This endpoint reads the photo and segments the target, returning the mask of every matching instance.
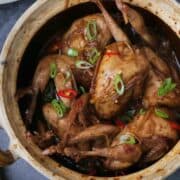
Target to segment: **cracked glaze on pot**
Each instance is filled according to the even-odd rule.
[[[17,103],[15,99],[16,84],[18,68],[26,48],[34,35],[49,19],[68,8],[80,3],[88,2],[88,0],[52,0],[54,1],[46,0],[38,0],[30,9],[26,11],[22,17],[18,21],[7,38],[0,57],[0,71],[1,75],[0,82],[0,99],[1,97],[0,106],[1,112],[0,114],[1,124],[8,134],[10,139],[10,149],[14,156],[15,157],[20,157],[26,160],[30,164],[47,177],[51,179],[92,179],[104,179],[106,178],[94,177],[81,174],[64,167],[60,165],[51,159],[42,155],[39,148],[30,142],[27,142],[25,135],[26,130],[22,121]],[[138,172],[122,177],[109,177],[105,179],[113,179],[115,180],[122,179],[161,179],[176,170],[180,165],[180,142],[178,142],[174,148],[165,156],[160,160],[151,166]],[[169,25],[174,32],[180,37],[180,6],[176,1],[168,0],[158,0],[154,3],[150,0],[125,0],[128,2],[136,6],[138,6],[148,10],[157,16]]]

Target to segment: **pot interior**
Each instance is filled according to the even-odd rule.
[[[84,3],[71,8],[57,15],[47,22],[35,35],[32,39],[27,48],[23,56],[19,69],[17,80],[17,90],[31,85],[32,79],[36,68],[39,61],[43,56],[47,55],[47,48],[50,43],[55,39],[62,36],[70,26],[74,20],[87,15],[99,12],[98,8],[94,4],[90,3]],[[173,64],[177,69],[180,74],[180,62],[177,60],[180,59],[180,42],[178,38],[173,31],[158,18],[150,13],[140,8],[134,7],[144,16],[146,24],[153,34],[154,33],[157,37],[163,43],[170,43],[173,53],[169,56],[164,52],[162,47],[161,55],[166,57],[168,63]],[[77,171],[81,173],[88,174],[90,170],[84,165],[88,163],[87,162],[80,164],[78,164],[68,158],[56,155],[56,156],[51,157],[55,160],[64,166]],[[97,164],[98,171],[97,176],[115,176],[127,174],[138,171],[140,169],[135,166],[127,170],[115,172],[105,171],[99,167],[101,166]],[[121,14],[115,6],[114,2],[106,2],[105,4],[109,12],[111,12],[117,19],[121,19]],[[28,105],[29,97],[27,97],[22,99],[19,103],[19,107],[21,114],[23,120],[24,118],[26,109]],[[34,116],[34,122],[32,126],[26,128],[31,131],[36,131],[36,119],[39,119],[39,114],[43,115],[38,110],[42,106],[41,102],[37,104],[37,110]],[[119,22],[122,26],[123,29],[127,32],[129,36],[132,36],[132,32],[127,28],[120,22]],[[133,41],[136,42],[139,40],[139,36],[133,36]]]

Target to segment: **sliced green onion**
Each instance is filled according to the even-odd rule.
[[[99,51],[95,48],[93,48],[91,52],[90,59],[89,57],[89,62],[94,65],[97,61],[101,54],[102,53],[98,52]]]
[[[93,65],[85,61],[81,60],[77,61],[76,60],[75,66],[80,69],[88,69],[93,67]]]
[[[50,66],[50,76],[53,80],[56,76],[57,74],[57,65],[55,63],[51,63]]]
[[[69,48],[67,52],[67,55],[73,57],[79,56],[77,55],[79,54],[77,50],[73,48]]]
[[[63,114],[63,110],[60,103],[58,102],[61,102],[55,99],[54,100],[53,99],[51,103],[56,112],[60,118],[63,117],[64,113]]]
[[[64,84],[70,79],[71,75],[72,74],[68,71],[66,71],[65,74]]]
[[[123,80],[122,79],[122,75],[121,74],[117,74],[115,77],[114,82],[114,87],[115,89],[118,94],[119,96],[120,94],[120,96],[124,94],[125,90],[125,86]],[[119,86],[120,84],[120,88]]]
[[[64,115],[68,109],[61,100],[60,100],[55,99],[51,101],[51,103],[56,112],[60,118],[64,116]]]
[[[84,87],[82,86],[79,87],[79,88],[82,94],[85,94],[86,92]]]
[[[163,82],[161,86],[159,87],[158,92],[158,96],[163,96],[167,94],[175,89],[176,85],[177,84],[173,83],[171,78],[166,78]]]
[[[67,112],[68,108],[69,107],[65,106],[65,103],[64,105],[63,101],[60,100],[59,103],[63,112],[63,114]]]
[[[87,24],[86,31],[86,36],[89,41],[94,41],[96,39],[97,35],[97,26],[96,21],[92,20],[93,21],[89,21]]]
[[[169,117],[169,115],[165,112],[161,110],[156,108],[155,111],[156,116],[166,119],[170,118]]]
[[[123,144],[136,144],[136,140],[132,135],[126,134],[121,136],[120,137],[120,142]]]
[[[139,112],[140,115],[144,115],[146,111],[144,110],[146,109],[141,108]]]

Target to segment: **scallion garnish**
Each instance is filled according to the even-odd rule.
[[[88,69],[93,67],[93,65],[85,61],[81,60],[75,62],[75,66],[80,69]]]
[[[126,134],[121,136],[120,137],[120,143],[125,144],[136,144],[136,140],[132,135]]]
[[[97,35],[97,28],[96,21],[95,20],[91,20],[93,21],[89,21],[87,24],[86,31],[86,36],[89,41],[94,41],[96,39]]]
[[[144,115],[146,111],[144,110],[146,109],[141,108],[139,111],[140,116],[141,115]]]
[[[119,96],[120,94],[120,96],[124,94],[125,90],[125,86],[123,81],[122,78],[122,74],[118,74],[115,76],[114,83],[114,87],[116,91],[118,94]]]
[[[53,99],[51,103],[56,112],[60,118],[63,117],[64,114],[63,109],[61,106],[60,101],[59,101],[55,99],[54,100]]]
[[[69,107],[65,106],[66,105],[62,102],[64,101],[59,100],[59,103],[63,112],[63,114],[67,112],[68,108]]]
[[[159,87],[158,92],[158,96],[163,96],[167,94],[175,89],[176,85],[177,84],[173,83],[171,78],[166,78],[163,82],[161,86]]]
[[[73,48],[69,48],[67,52],[67,55],[73,57],[79,56],[77,55],[79,54],[77,50]]]
[[[55,63],[51,63],[50,66],[50,76],[53,80],[56,76],[57,74],[57,65]]]
[[[93,48],[90,55],[89,62],[94,65],[97,61],[100,56],[100,52],[95,48]]]
[[[85,94],[86,92],[84,87],[83,86],[79,86],[79,88],[82,94]]]
[[[156,116],[166,119],[170,118],[169,117],[169,115],[165,112],[159,109],[155,108],[155,112]]]

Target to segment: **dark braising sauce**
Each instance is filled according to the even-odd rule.
[[[18,78],[17,83],[17,90],[31,85],[32,79],[36,68],[41,58],[42,57],[50,53],[49,45],[55,40],[59,41],[64,33],[65,33],[72,23],[75,20],[86,15],[95,13],[100,11],[95,5],[91,3],[86,3],[69,9],[66,11],[59,14],[53,18],[44,26],[40,29],[38,33],[34,36],[26,50],[23,57],[19,70]],[[171,66],[175,67],[180,74],[180,64],[179,60],[180,56],[180,41],[172,31],[163,22],[153,15],[144,10],[139,8],[135,8],[142,14],[145,19],[146,24],[152,34],[157,38],[159,43],[159,47],[154,50]],[[85,174],[93,175],[98,176],[115,176],[128,174],[139,170],[145,167],[136,164],[129,168],[124,170],[114,171],[110,171],[104,168],[102,164],[101,159],[97,158],[88,158],[77,163],[73,160],[67,157],[58,155],[53,155],[52,158],[56,161],[65,166],[69,168]],[[33,118],[32,124],[30,125],[25,121],[28,131],[34,132],[37,131],[37,122],[40,121],[44,123],[48,130],[49,127],[44,118],[42,112],[42,106],[45,102],[49,102],[53,98],[55,98],[55,89],[54,82],[50,80],[43,94],[39,94],[37,102],[36,111]],[[114,3],[109,2],[105,4],[109,11],[124,30],[128,35],[134,44],[144,45],[144,43],[138,34],[135,33],[129,24],[126,28],[122,21],[122,17],[120,13],[116,8]],[[121,117],[125,118],[126,121],[130,120],[132,117],[139,109],[141,105],[141,100],[137,100],[130,103],[123,114],[121,114]],[[30,97],[26,96],[19,101],[19,105],[21,113],[23,119],[25,119],[25,115]],[[58,138],[54,138],[54,144],[60,140]],[[174,109],[175,113],[179,114],[178,110]],[[112,123],[115,124],[114,120]]]

